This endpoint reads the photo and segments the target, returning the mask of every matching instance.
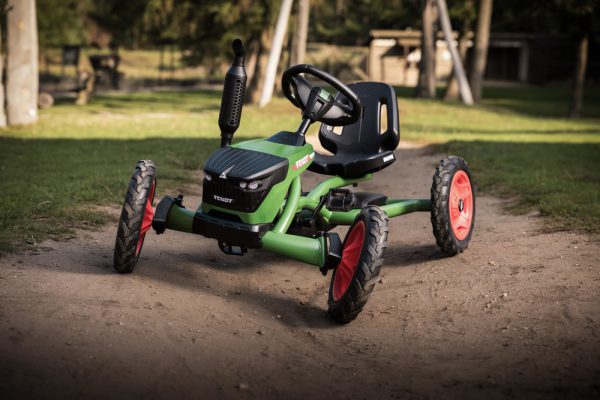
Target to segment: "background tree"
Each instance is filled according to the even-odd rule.
[[[415,93],[415,96],[419,98],[427,98],[431,99],[436,97],[435,86],[436,81],[435,78],[435,36],[434,21],[435,17],[434,4],[434,0],[422,0],[422,25],[421,48],[421,57],[419,65],[419,78]]]
[[[295,27],[291,49],[290,65],[303,64],[305,57],[309,22],[310,0],[298,0],[296,10]]]
[[[473,99],[476,103],[480,102],[482,93],[483,81],[486,67],[491,23],[493,0],[480,0],[477,21],[474,50],[470,73],[470,86],[472,91]]]
[[[144,30],[143,25],[146,8],[148,4],[148,0],[105,0],[101,1],[93,1],[88,8],[87,17],[90,21],[96,24],[102,29],[111,34],[111,47],[125,46],[131,48],[136,48],[143,42]]]
[[[559,2],[560,9],[562,9],[564,17],[573,22],[569,25],[571,28],[572,34],[576,39],[578,44],[575,56],[576,58],[572,84],[572,90],[568,114],[569,118],[578,118],[581,114],[588,57],[589,40],[593,32],[594,27],[592,23],[593,16],[600,11],[600,7],[597,0],[563,0]]]
[[[267,66],[264,72],[264,80],[258,104],[262,107],[269,103],[272,97],[275,83],[275,79],[280,58],[285,34],[287,30],[288,22],[293,2],[293,0],[282,0],[276,26],[271,45]]]
[[[4,128],[7,124],[6,114],[4,107],[5,100],[4,91],[3,74],[3,70],[2,66],[4,65],[4,60],[2,54],[1,47],[2,41],[0,36],[0,105],[0,128]],[[2,31],[0,27],[0,35]]]
[[[17,124],[30,124],[36,122],[38,117],[37,109],[38,89],[38,42],[35,0],[9,0],[7,7],[7,66],[6,93],[8,122],[12,125]]]
[[[572,91],[568,114],[569,118],[579,118],[582,106],[586,71],[588,59],[589,37],[588,35],[582,35],[579,41],[576,53],[576,59],[575,68],[572,85]]]
[[[175,43],[178,38],[179,32],[174,23],[175,0],[147,0],[147,2],[142,20],[143,24],[144,39],[154,44],[160,44]]]
[[[414,28],[421,17],[421,2],[413,0],[334,0],[312,0],[308,38],[308,42],[322,42],[339,45],[368,45],[370,37],[368,32],[373,29],[399,29]]]
[[[37,13],[39,44],[41,48],[48,47],[61,47],[67,45],[81,45],[87,43],[87,34],[85,24],[85,14],[91,4],[86,0],[37,0]]]

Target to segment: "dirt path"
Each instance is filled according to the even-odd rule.
[[[600,397],[600,243],[573,233],[541,234],[537,216],[511,216],[500,212],[501,201],[481,195],[478,199],[477,228],[469,249],[455,258],[443,258],[435,246],[427,213],[393,219],[382,277],[363,313],[349,326],[331,324],[325,312],[330,274],[325,279],[315,268],[255,250],[242,258],[222,255],[213,241],[175,232],[147,237],[142,257],[133,274],[124,276],[114,273],[111,266],[115,227],[81,234],[79,239],[63,243],[44,242],[36,252],[13,255],[0,260],[0,392],[1,398],[147,398],[338,399],[411,398]],[[386,193],[395,198],[428,196],[432,173],[441,156],[426,155],[422,149],[399,150],[399,161],[360,188]],[[183,200],[191,208],[199,203],[199,187]],[[306,189],[318,180],[313,175],[304,182]]]

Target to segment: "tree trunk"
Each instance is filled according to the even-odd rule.
[[[454,47],[451,27],[445,0],[437,0],[437,4],[441,23],[446,42],[451,55],[454,73],[458,82],[461,98],[464,104],[473,105],[473,100],[472,95],[464,69],[459,55],[456,48]]]
[[[255,37],[251,39],[245,43],[246,53],[245,67],[247,75],[247,82],[251,82],[253,78],[257,63],[260,49],[260,36]]]
[[[475,40],[474,55],[471,66],[470,83],[474,101],[479,103],[481,99],[482,89],[486,66],[490,31],[493,0],[480,0]]]
[[[434,17],[433,0],[423,0],[422,15],[421,57],[419,65],[419,79],[416,91],[415,96],[419,98],[435,98],[435,56]]]
[[[305,59],[309,18],[310,0],[299,0],[297,7],[297,25],[293,37],[291,56],[290,64],[291,66],[304,63]]]
[[[86,105],[91,98],[95,90],[95,76],[94,72],[82,71],[78,76],[78,89],[76,101],[76,105]]]
[[[0,128],[2,128],[6,127],[7,123],[6,115],[4,105],[5,101],[4,96],[4,89],[3,78],[2,73],[3,75],[3,69],[4,61],[2,55],[1,48],[0,51]],[[0,37],[0,44],[2,43],[1,36]],[[0,31],[1,33],[1,28]]]
[[[6,86],[7,100],[7,111],[8,121],[11,125],[16,124],[30,124],[36,122],[38,116],[37,103],[39,79],[38,72],[38,44],[35,0],[11,0],[8,5],[7,20],[7,82]]]
[[[271,42],[271,27],[267,25],[260,35],[257,52],[257,57],[253,73],[249,81],[246,97],[246,103],[258,104],[262,89],[265,75],[264,72],[266,70]]]
[[[584,89],[585,77],[588,58],[589,36],[585,35],[581,37],[577,51],[577,57],[573,82],[572,89],[572,93],[568,116],[570,118],[578,118],[581,113],[582,104]]]
[[[282,0],[278,18],[267,65],[261,94],[259,101],[259,107],[263,107],[270,102],[274,90],[275,80],[277,74],[277,70],[282,50],[283,43],[293,2],[293,0]]]

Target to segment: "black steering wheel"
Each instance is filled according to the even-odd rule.
[[[334,126],[342,126],[349,125],[359,120],[362,113],[362,106],[359,97],[349,87],[333,76],[307,64],[300,64],[289,68],[282,75],[282,88],[285,95],[294,105],[303,111],[303,117],[308,118],[312,121],[319,121]],[[334,97],[320,87],[311,85],[301,74],[309,74],[327,83],[337,90],[338,94]]]

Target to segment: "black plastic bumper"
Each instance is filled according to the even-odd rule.
[[[231,221],[215,217],[199,212],[197,212],[194,217],[192,230],[195,234],[199,234],[209,238],[213,238],[232,246],[237,246],[249,248],[258,248],[262,247],[260,238],[271,228],[271,224],[262,224],[252,225],[239,222]]]

